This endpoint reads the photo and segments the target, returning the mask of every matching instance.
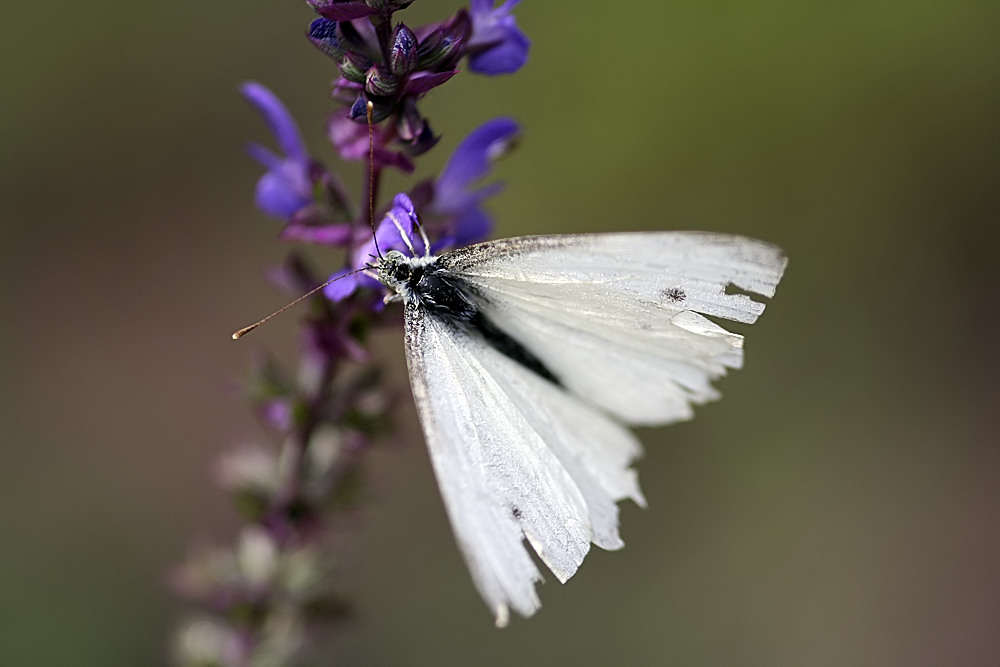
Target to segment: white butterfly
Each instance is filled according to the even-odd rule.
[[[788,261],[778,247],[749,238],[697,232],[666,232],[524,237],[482,243],[436,256],[410,257],[392,250],[374,264],[380,281],[404,304],[406,353],[412,389],[447,512],[476,587],[494,613],[498,627],[507,625],[510,609],[529,617],[541,606],[534,586],[542,577],[523,543],[524,538],[561,583],[576,573],[592,543],[606,549],[620,549],[617,501],[628,498],[645,505],[632,465],[642,447],[625,425],[660,425],[692,417],[692,406],[720,397],[709,381],[742,364],[742,336],[728,332],[702,315],[752,324],[765,308],[745,294],[727,292],[727,286],[771,297]]]

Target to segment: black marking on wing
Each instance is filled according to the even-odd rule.
[[[478,334],[485,342],[501,353],[557,386],[562,386],[561,382],[543,362],[522,344],[504,332],[482,313],[463,280],[433,264],[413,267],[407,279],[408,285],[427,312],[470,333]]]
[[[483,337],[486,342],[503,354],[556,385],[562,386],[559,380],[538,358],[519,342],[505,333],[494,325],[481,311],[477,312],[471,323],[477,332]]]

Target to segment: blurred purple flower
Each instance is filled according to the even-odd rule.
[[[390,167],[413,173],[415,158],[435,146],[439,138],[417,106],[424,95],[452,79],[464,58],[469,70],[489,75],[512,73],[525,64],[530,44],[511,15],[518,0],[472,0],[448,19],[412,29],[392,17],[413,0],[306,0],[321,16],[310,23],[307,38],[337,65],[331,98],[339,104],[326,123],[327,136],[343,160],[372,161],[373,172],[356,205],[337,176],[310,155],[290,112],[270,90],[256,82],[243,83],[239,92],[260,113],[276,140],[277,149],[251,144],[247,152],[266,168],[255,187],[255,203],[262,211],[284,221],[280,239],[339,247],[346,258],[342,279],[326,286],[303,321],[298,368],[293,374],[265,357],[257,363],[247,397],[280,446],[240,449],[219,463],[218,480],[233,496],[248,524],[234,548],[206,552],[176,572],[173,582],[177,589],[228,620],[215,623],[195,621],[178,636],[183,664],[292,664],[308,650],[306,627],[345,612],[344,603],[324,579],[327,563],[318,559],[327,540],[320,529],[337,508],[355,502],[359,464],[374,435],[388,429],[392,399],[377,368],[371,367],[366,335],[372,325],[388,320],[378,316],[384,291],[371,266],[392,249],[418,256],[486,239],[493,224],[482,203],[500,189],[499,183],[480,184],[496,159],[508,151],[520,129],[513,120],[500,118],[484,124],[461,141],[437,179],[426,179],[395,198],[373,233],[361,219],[370,196],[378,202],[381,170]],[[294,251],[271,278],[283,290],[299,296],[322,282],[310,265]],[[367,116],[370,102],[373,122],[371,149]]]
[[[290,399],[286,397],[268,399],[258,406],[258,411],[264,421],[277,430],[282,432],[290,430],[294,422],[293,407]]]
[[[352,295],[356,290],[358,286],[358,274],[348,276],[352,269],[345,268],[332,274],[330,277],[331,283],[324,288],[323,292],[326,297],[332,301],[341,301]]]
[[[526,63],[530,42],[524,33],[517,27],[514,16],[510,13],[520,0],[508,0],[494,9],[494,0],[470,0],[470,11],[472,23],[472,34],[467,46],[469,53],[469,70],[486,75],[508,74],[515,72]]]
[[[366,363],[370,358],[369,352],[356,337],[352,329],[358,308],[351,304],[338,304],[341,308],[336,318],[311,321],[304,332],[303,345],[306,357],[312,357],[319,364],[325,359],[348,359],[357,363]]]
[[[279,146],[285,155],[279,155],[259,144],[252,144],[247,148],[250,155],[269,170],[258,181],[255,192],[255,204],[267,214],[282,219],[288,219],[313,202],[312,183],[310,176],[311,160],[296,123],[287,109],[269,89],[257,82],[246,82],[239,88],[243,96],[262,116],[277,140]]]
[[[503,187],[498,182],[475,190],[469,188],[488,174],[494,161],[508,152],[518,136],[520,129],[518,124],[510,118],[498,118],[486,122],[467,136],[456,148],[434,185],[433,198],[429,210],[434,215],[452,218],[447,234],[435,245],[435,249],[452,246],[462,246],[485,239],[492,229],[492,220],[480,206],[485,199],[498,193]]]
[[[318,225],[303,224],[293,220],[281,231],[280,238],[284,241],[296,241],[336,247],[342,247],[349,244],[353,236],[354,225],[347,223],[338,223]]]

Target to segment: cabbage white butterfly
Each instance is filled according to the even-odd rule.
[[[477,588],[502,628],[513,611],[529,617],[541,606],[534,586],[542,577],[524,545],[524,538],[561,583],[576,573],[592,543],[606,549],[620,549],[617,501],[627,498],[645,506],[632,464],[642,447],[626,425],[661,425],[692,417],[692,406],[720,397],[709,381],[742,364],[742,338],[707,319],[704,315],[750,324],[765,308],[744,293],[727,293],[727,287],[771,297],[788,261],[777,247],[751,238],[699,232],[638,233],[521,237],[482,243],[438,255],[408,256],[393,249],[372,266],[390,293],[386,301],[402,301],[405,314],[405,345],[410,381],[435,472],[453,530]]]
[[[576,573],[592,543],[609,551],[625,546],[618,533],[618,501],[627,498],[646,506],[632,464],[641,453],[641,445],[626,426],[663,425],[692,417],[694,406],[720,397],[710,382],[742,364],[742,336],[729,332],[704,315],[752,325],[765,308],[746,293],[772,297],[788,261],[778,247],[747,237],[699,232],[652,232],[520,237],[481,243],[435,255],[407,197],[403,203],[410,229],[391,211],[387,216],[411,256],[394,249],[381,255],[374,220],[374,156],[372,105],[369,101],[369,210],[375,262],[331,279],[254,324],[232,334],[235,340],[334,282],[360,272],[375,276],[389,291],[384,300],[403,302],[406,357],[412,390],[445,507],[475,585],[501,627],[508,623],[511,609],[527,618],[541,607],[534,584],[543,579],[523,543],[525,539],[561,583]],[[415,227],[422,237],[424,252],[419,257],[410,239]]]

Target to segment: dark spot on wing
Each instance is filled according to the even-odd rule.
[[[682,288],[678,287],[673,287],[665,289],[662,293],[662,296],[669,301],[676,303],[684,301],[686,298],[686,294]]]

